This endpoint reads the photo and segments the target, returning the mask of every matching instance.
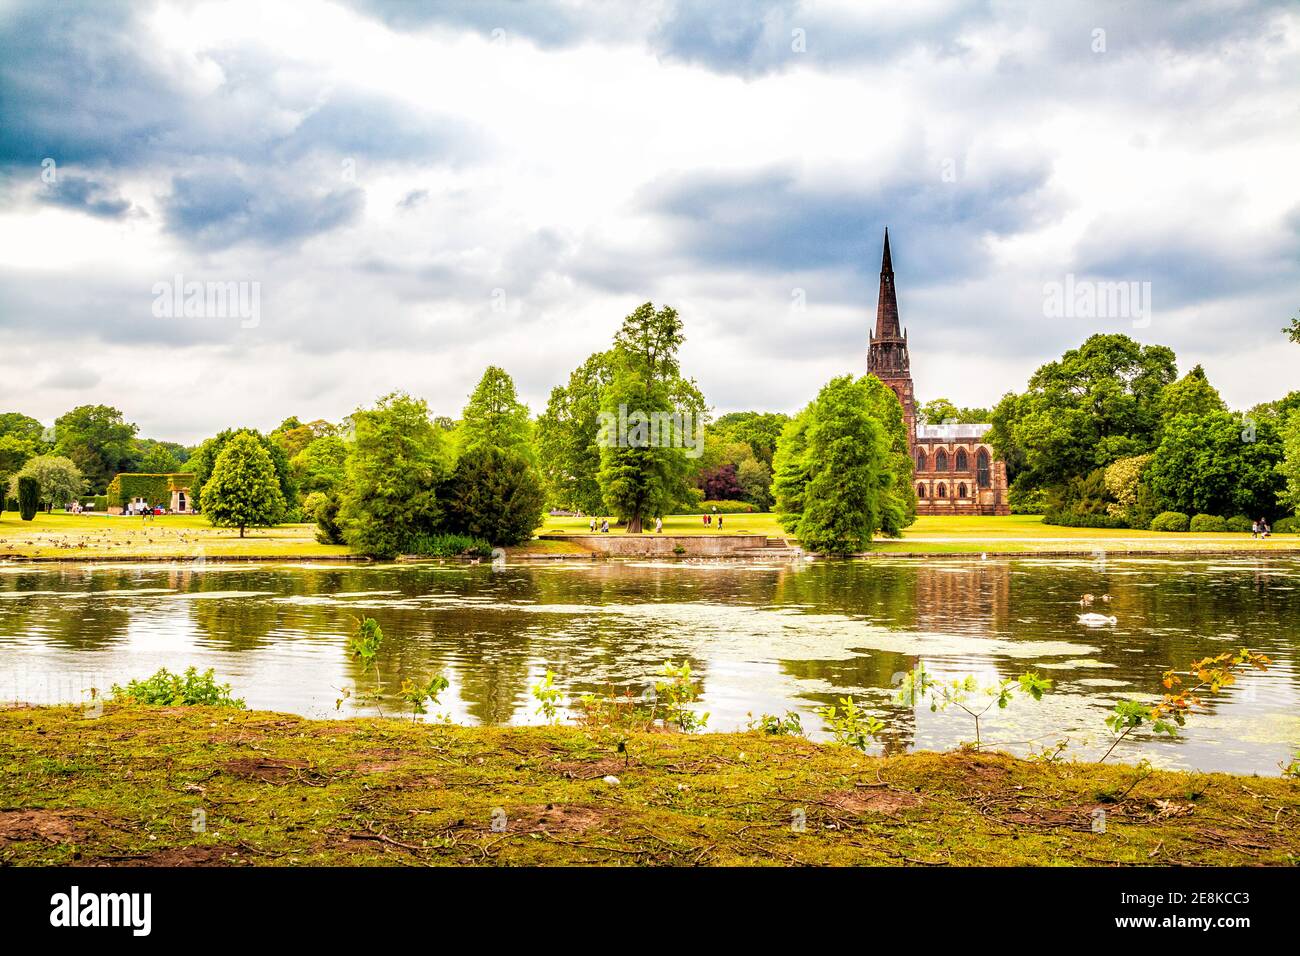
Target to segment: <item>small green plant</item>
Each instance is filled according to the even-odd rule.
[[[163,667],[145,680],[131,680],[125,688],[116,684],[112,685],[109,696],[114,702],[157,706],[206,706],[245,709],[245,700],[232,697],[230,684],[217,684],[214,678],[214,670],[210,669],[200,674],[192,665],[181,675],[174,674]]]
[[[1214,693],[1236,682],[1236,671],[1246,666],[1266,672],[1271,659],[1243,648],[1237,652],[1226,652],[1194,662],[1185,673],[1190,682],[1184,683],[1183,676],[1172,669],[1164,673],[1162,680],[1166,693],[1153,705],[1129,699],[1119,701],[1105,722],[1115,738],[1097,763],[1104,762],[1120,743],[1141,727],[1149,725],[1153,733],[1177,736],[1178,728],[1184,726],[1187,718],[1203,705],[1202,693]]]
[[[1038,701],[1051,687],[1051,681],[1033,672],[1026,672],[1018,677],[1005,679],[996,684],[981,687],[977,678],[972,675],[946,682],[933,680],[922,664],[906,675],[897,695],[897,703],[910,706],[927,697],[931,711],[940,712],[954,706],[973,718],[975,734],[974,749],[982,747],[981,719],[994,705],[1005,710],[1017,693],[1027,695]]]
[[[752,712],[748,715],[750,719],[747,724],[747,730],[752,731],[759,730],[765,735],[776,736],[803,736],[804,732],[799,713],[792,711],[788,711],[783,718],[768,714],[763,714],[758,719],[753,718]]]
[[[492,554],[492,545],[484,539],[468,535],[452,533],[418,534],[410,542],[408,546],[410,553],[423,556],[448,558],[465,556],[483,558],[490,558]]]
[[[689,733],[702,729],[706,726],[709,716],[707,712],[700,714],[695,713],[691,706],[699,700],[700,691],[694,680],[689,662],[684,660],[679,666],[670,660],[663,665],[658,673],[659,679],[655,684],[656,697],[655,710],[658,714],[659,704],[663,704],[662,720],[665,727],[674,724],[684,732]]]
[[[417,717],[427,713],[426,701],[430,701],[437,706],[439,694],[448,688],[449,682],[445,676],[438,674],[430,677],[422,684],[417,684],[409,680],[403,679],[399,693],[399,697],[412,707],[412,721],[415,722]]]
[[[369,616],[354,620],[356,627],[347,640],[347,648],[351,657],[359,663],[363,675],[373,671],[374,682],[371,690],[350,692],[344,689],[342,698],[336,701],[336,709],[341,706],[342,700],[354,696],[360,702],[371,702],[381,714],[382,684],[378,661],[378,654],[383,642],[383,632],[377,621]]]
[[[874,715],[860,708],[851,697],[841,697],[838,706],[832,704],[816,711],[826,723],[827,729],[837,743],[855,748],[865,753],[873,740],[884,730],[884,724]]]
[[[1282,766],[1282,776],[1294,779],[1300,779],[1300,750],[1298,750],[1290,762],[1290,763]]]
[[[622,731],[643,730],[648,729],[655,719],[653,709],[646,706],[628,690],[619,695],[611,686],[605,694],[584,694],[577,701],[578,723],[591,729],[616,729]]]
[[[562,691],[554,685],[554,673],[548,668],[543,679],[532,686],[532,696],[540,703],[536,713],[543,715],[547,723],[554,724],[558,722],[558,715],[563,696]]]

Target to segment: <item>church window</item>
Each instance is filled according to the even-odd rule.
[[[924,485],[918,484],[917,488],[917,492],[918,498],[923,499],[926,497],[926,494]]]
[[[955,462],[955,470],[962,472],[967,471],[969,467],[967,451],[963,448],[957,451]]]
[[[964,482],[958,485],[958,498],[963,498],[967,497],[967,487]]]
[[[923,449],[919,449],[916,454],[916,471],[922,471],[926,470],[927,461],[925,452]]]
[[[946,498],[946,486],[941,482],[937,487],[937,497],[942,498]]]
[[[935,470],[940,472],[948,470],[948,457],[945,450],[941,449],[936,452],[935,459]]]
[[[986,488],[990,487],[990,462],[988,454],[986,450],[981,448],[977,455],[977,485],[981,488]]]

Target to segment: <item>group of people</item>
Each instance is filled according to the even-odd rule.
[[[706,526],[710,526],[714,524],[714,518],[716,518],[716,526],[717,530],[721,531],[723,527],[723,515],[707,513],[703,515],[703,522]]]
[[[1271,528],[1264,517],[1252,522],[1252,537],[1268,538],[1271,534]]]
[[[598,529],[600,533],[609,533],[609,522],[607,518],[600,519],[599,524],[596,518],[592,517],[589,524],[590,533],[596,533]],[[656,518],[655,527],[655,533],[662,533],[663,527],[663,520],[661,516]]]

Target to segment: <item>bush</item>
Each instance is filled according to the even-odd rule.
[[[40,502],[40,482],[33,476],[21,476],[18,480],[18,493],[20,516],[23,521],[29,521],[33,520],[39,508]]]
[[[1239,533],[1250,532],[1252,528],[1252,523],[1251,519],[1243,515],[1236,515],[1226,519],[1226,531]]]
[[[317,524],[316,540],[320,543],[330,545],[344,545],[343,530],[338,518],[341,501],[336,493],[314,492],[307,496],[302,505],[303,514]]]
[[[467,556],[490,557],[493,549],[490,543],[483,539],[468,535],[452,533],[434,533],[430,534],[415,534],[410,540],[410,553],[418,555],[436,557],[454,557]]]
[[[516,545],[531,539],[534,531],[543,521],[544,491],[536,470],[521,454],[485,447],[462,454],[442,492],[445,512],[442,530],[503,546]]]
[[[1090,528],[1125,528],[1130,527],[1128,521],[1124,516],[1101,513],[1082,513],[1070,511],[1052,510],[1043,516],[1043,524],[1067,527]]]
[[[229,684],[220,685],[215,682],[213,668],[199,674],[192,665],[181,675],[172,674],[164,667],[145,680],[131,680],[125,688],[116,684],[112,685],[109,696],[115,702],[155,706],[209,706],[242,709],[246,706],[244,700],[231,697]]]
[[[1228,531],[1226,519],[1222,517],[1205,514],[1197,514],[1190,519],[1189,530],[1194,533],[1216,533]]]
[[[1190,517],[1184,513],[1173,511],[1164,511],[1151,521],[1150,530],[1164,532],[1187,532],[1190,524]]]
[[[694,511],[687,513],[703,514],[710,513],[729,514],[752,513],[758,510],[753,504],[745,501],[721,499],[717,500],[702,500]]]
[[[1300,518],[1293,516],[1288,516],[1279,519],[1271,526],[1273,533],[1300,533]]]

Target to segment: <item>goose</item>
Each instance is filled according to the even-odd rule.
[[[1078,614],[1077,619],[1080,624],[1090,627],[1098,627],[1108,625],[1114,625],[1118,623],[1116,616],[1109,616],[1095,613]]]

